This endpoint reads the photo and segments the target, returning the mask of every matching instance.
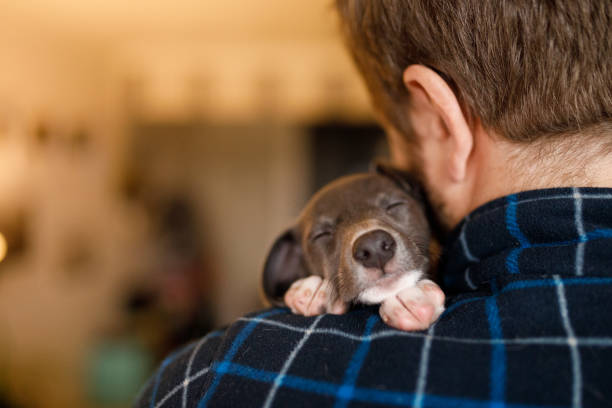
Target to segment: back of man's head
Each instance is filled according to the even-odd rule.
[[[395,127],[408,135],[410,126],[403,117],[402,106],[410,100],[402,79],[403,70],[413,64],[422,64],[436,71],[449,83],[466,111],[480,119],[484,127],[512,141],[529,142],[556,135],[577,133],[588,129],[610,131],[612,118],[612,0],[603,0],[336,0],[347,43],[372,95],[375,104]]]

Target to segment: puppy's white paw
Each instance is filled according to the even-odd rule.
[[[291,309],[293,313],[307,316],[311,316],[321,314],[325,312],[329,296],[327,285],[325,285],[325,281],[320,276],[311,276],[295,281],[285,295],[284,300],[285,304]]]
[[[347,305],[339,301],[330,305],[331,289],[330,282],[318,276],[311,276],[295,281],[286,293],[284,297],[285,304],[291,309],[293,313],[308,316],[312,316],[322,314],[328,312],[334,314],[341,314],[347,311]]]
[[[379,310],[380,315],[383,320],[388,325],[401,330],[408,331],[423,330],[428,328],[440,315],[444,310],[444,305],[445,295],[438,285],[429,280],[421,280],[414,286],[400,290],[395,296],[391,296],[382,303]]]

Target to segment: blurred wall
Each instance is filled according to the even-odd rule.
[[[0,228],[9,241],[8,257],[0,264],[0,392],[24,407],[75,407],[98,406],[90,398],[87,381],[88,360],[96,341],[123,330],[125,289],[146,282],[160,266],[153,225],[145,201],[126,199],[122,189],[136,169],[147,175],[140,181],[157,197],[180,191],[196,204],[209,255],[214,254],[215,289],[213,294],[216,324],[223,324],[261,305],[257,294],[261,264],[274,237],[293,220],[309,194],[312,162],[304,129],[311,123],[329,119],[358,122],[371,120],[366,94],[337,36],[335,19],[328,0],[178,0],[171,2],[34,0],[27,2],[2,2],[0,9]],[[180,139],[185,124],[196,124],[188,139]],[[142,145],[154,147],[142,153]]]

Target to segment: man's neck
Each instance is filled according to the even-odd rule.
[[[484,135],[479,137],[474,153],[477,157],[479,165],[474,174],[475,180],[471,202],[468,209],[468,213],[485,203],[494,199],[522,191],[560,187],[612,187],[612,153],[604,146],[605,137],[596,138],[591,135],[574,135],[566,140],[541,142],[528,145],[514,143]]]

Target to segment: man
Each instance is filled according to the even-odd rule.
[[[226,330],[211,334],[168,357],[139,397],[138,406],[350,406],[392,405],[423,406],[612,406],[612,240],[612,60],[612,1],[518,0],[336,0],[348,45],[365,79],[382,124],[387,128],[394,163],[419,173],[442,224],[449,230],[439,271],[447,297],[446,311],[427,332],[401,332],[388,328],[377,316],[377,308],[362,308],[340,316],[326,315],[308,318],[291,315],[284,309],[271,309],[240,320]]]

